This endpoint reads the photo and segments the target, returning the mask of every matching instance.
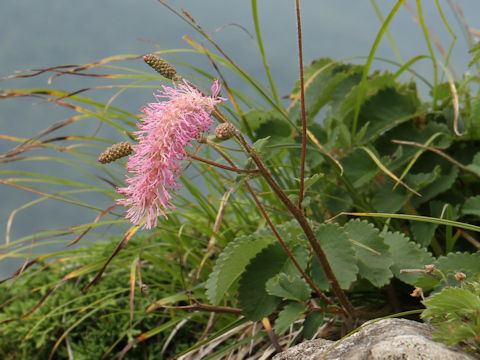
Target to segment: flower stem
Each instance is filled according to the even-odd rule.
[[[297,207],[287,196],[283,190],[279,186],[265,167],[261,159],[246,141],[240,133],[237,133],[236,137],[255,163],[259,171],[262,176],[285,206],[296,219],[304,232],[306,237],[319,261],[331,287],[333,292],[338,299],[348,318],[351,320],[355,320],[355,309],[342,289],[328,261],[325,253],[317,240],[315,235],[302,210]]]
[[[217,163],[201,157],[199,157],[193,154],[189,154],[187,155],[193,159],[206,163],[213,166],[221,168],[227,170],[239,173],[247,173],[254,174],[259,173],[259,169],[241,169],[236,167],[232,167]]]
[[[321,298],[329,304],[334,305],[333,301],[320,291],[317,286],[313,283],[312,279],[306,274],[290,250],[281,236],[278,232],[257,196],[249,183],[247,179],[244,182],[258,207],[271,229],[274,234],[287,254],[301,274],[310,286],[313,291]],[[226,153],[217,148],[217,144],[211,143],[215,150],[233,167],[235,167],[233,162]]]
[[[301,209],[304,195],[305,162],[306,156],[307,129],[305,103],[304,84],[303,61],[302,36],[301,20],[300,11],[300,4],[299,0],[296,0],[297,33],[298,39],[298,53],[299,57],[300,77],[301,110],[302,128],[302,142],[301,153],[300,176],[299,196],[298,201],[298,208]]]

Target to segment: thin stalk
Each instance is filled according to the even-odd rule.
[[[366,85],[368,74],[375,55],[377,49],[382,38],[384,34],[387,30],[389,24],[400,7],[406,0],[398,0],[397,2],[385,20],[375,39],[368,56],[367,61],[364,68],[361,81],[359,85],[359,90],[358,95],[356,100],[354,117],[353,119],[351,136],[352,134],[352,139],[355,139],[356,135],[358,119],[359,117],[361,104],[364,96],[364,92]]]
[[[245,180],[245,184],[247,188],[263,216],[274,234],[287,254],[301,274],[303,278],[307,281],[313,291],[321,298],[331,305],[334,305],[334,302],[321,292],[308,275],[304,271],[290,250],[281,236],[278,232],[275,226],[266,212],[262,204],[255,193],[253,189],[247,180]],[[217,144],[211,143],[216,151],[233,167],[236,166],[226,153],[216,147]]]
[[[237,133],[236,138],[241,144],[256,164],[260,172],[260,173],[279,199],[295,218],[301,227],[305,235],[321,265],[331,287],[333,292],[338,299],[346,314],[350,321],[355,319],[355,309],[347,297],[340,285],[329,263],[325,253],[317,240],[312,228],[304,215],[302,210],[295,205],[278,185],[265,167],[260,158],[246,141],[240,133]]]
[[[433,109],[436,109],[437,94],[438,74],[438,70],[436,58],[430,41],[430,37],[425,22],[422,8],[421,4],[421,0],[416,0],[418,15],[419,20],[427,45],[432,61],[434,76],[434,86],[432,90],[432,98]]]
[[[263,206],[248,182],[249,181],[245,181],[245,184],[247,187],[254,200],[271,229],[285,251],[296,267],[315,293],[330,305],[334,305],[333,301],[324,295],[316,286],[310,278],[304,271],[290,250],[281,236],[278,232],[275,226],[270,219]]]
[[[274,82],[273,78],[270,71],[266,57],[265,50],[264,52],[263,42],[260,29],[258,17],[257,4],[257,0],[252,0],[251,5],[252,3],[252,13],[259,49],[267,76],[269,81],[272,94],[278,106],[281,107],[280,99],[279,99]]]
[[[389,41],[391,47],[398,61],[402,64],[404,63],[402,59],[401,55],[391,34],[389,30],[387,28],[386,33],[386,35]],[[378,18],[382,24],[384,23],[384,19],[382,14],[376,2],[376,0],[370,0],[371,3]]]
[[[300,6],[300,1],[296,0],[297,35],[298,39],[298,54],[299,58],[300,78],[301,111],[302,127],[302,144],[301,153],[300,176],[299,196],[298,203],[298,208],[301,209],[304,195],[304,188],[305,166],[306,153],[307,131],[306,115],[305,104],[304,83],[303,62],[302,35],[301,21]]]
[[[217,163],[204,158],[199,157],[193,154],[188,154],[188,156],[195,160],[203,162],[213,166],[221,168],[227,170],[239,173],[247,173],[254,174],[259,173],[259,169],[241,169],[236,167],[232,167]]]

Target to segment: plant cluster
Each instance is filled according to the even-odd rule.
[[[300,76],[285,105],[278,96],[262,46],[255,1],[251,1],[259,47],[269,79],[267,88],[234,62],[188,13],[172,11],[193,26],[215,49],[211,50],[187,37],[187,41],[199,54],[208,56],[221,81],[171,55],[172,61],[197,71],[197,78],[185,78],[167,61],[156,55],[170,53],[164,50],[142,57],[158,74],[109,65],[124,58],[110,58],[93,64],[45,69],[56,76],[81,74],[88,68],[119,70],[114,78],[135,79],[133,84],[121,86],[120,92],[151,80],[167,81],[156,101],[143,108],[144,116],[136,116],[112,105],[118,93],[105,105],[76,93],[45,89],[17,89],[1,91],[2,98],[30,96],[72,106],[78,113],[74,121],[95,119],[117,131],[123,141],[117,144],[98,137],[50,137],[53,127],[30,139],[8,138],[20,144],[1,156],[4,162],[35,159],[24,154],[38,148],[63,151],[73,158],[67,164],[89,178],[84,183],[30,172],[19,178],[3,178],[0,182],[15,186],[33,181],[51,189],[29,186],[44,199],[52,197],[92,209],[99,214],[92,223],[35,235],[43,237],[63,237],[70,245],[89,235],[102,240],[102,226],[115,226],[125,233],[114,250],[105,245],[55,254],[40,254],[4,282],[3,312],[0,323],[4,330],[5,354],[11,357],[52,354],[87,358],[91,355],[156,358],[160,354],[213,359],[235,353],[239,358],[272,353],[301,340],[317,336],[338,338],[371,318],[418,315],[438,328],[436,338],[469,351],[479,351],[480,327],[479,285],[480,271],[480,243],[474,235],[480,231],[480,100],[478,71],[460,78],[451,74],[448,53],[442,60],[435,57],[418,0],[417,13],[430,51],[405,63],[392,63],[395,71],[371,72],[375,51],[392,18],[405,1],[398,1],[384,22],[364,65],[323,58],[303,67],[299,0],[297,3]],[[227,68],[256,90],[263,105],[230,87],[222,72]],[[30,256],[32,236],[7,243],[3,248],[11,256]],[[105,209],[90,206],[77,195],[84,190],[107,196],[109,203]],[[433,82],[413,71],[414,63],[430,59],[435,68]],[[188,333],[187,340],[166,351],[179,332]],[[420,80],[429,88],[428,100],[422,99],[416,86]],[[479,62],[480,46],[473,46],[471,67]],[[54,128],[66,127],[73,119],[67,119]],[[126,220],[118,205],[128,206]],[[147,237],[138,234],[142,227],[152,234]],[[94,344],[88,339],[100,339],[104,342]],[[444,76],[436,70],[441,64]]]

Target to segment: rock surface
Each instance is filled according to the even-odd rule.
[[[475,359],[464,353],[455,351],[448,348],[443,344],[431,340],[433,328],[429,325],[404,319],[385,319],[371,324],[333,346],[336,342],[322,339],[306,341],[274,356],[273,360],[318,360],[327,350],[331,349],[322,360],[470,360]]]

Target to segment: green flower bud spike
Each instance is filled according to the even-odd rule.
[[[236,134],[237,130],[233,124],[229,123],[223,123],[219,125],[218,125],[215,131],[216,138],[220,140],[227,140],[231,138]]]
[[[99,156],[98,161],[103,164],[109,163],[129,155],[133,152],[133,150],[131,146],[128,142],[122,142],[113,145],[107,149]]]
[[[177,80],[176,71],[175,67],[165,60],[155,55],[151,54],[148,54],[143,56],[144,61],[151,67],[165,78],[173,80]]]

